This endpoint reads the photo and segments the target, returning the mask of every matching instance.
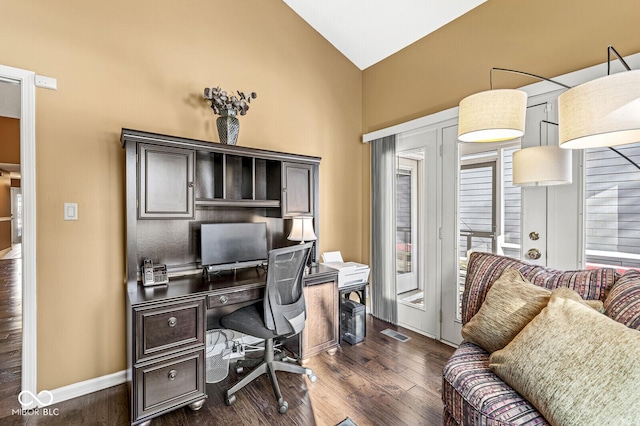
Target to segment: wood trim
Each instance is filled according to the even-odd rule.
[[[54,389],[50,391],[53,397],[53,403],[57,404],[61,402],[102,390],[121,384],[126,383],[126,370],[122,370],[111,374],[75,383],[69,385]]]
[[[233,145],[226,145],[212,142],[159,134],[122,128],[121,141],[124,148],[126,141],[132,141],[144,143],[160,143],[163,145],[172,145],[178,147],[187,147],[192,149],[196,147],[207,151],[227,153],[233,155],[253,157],[259,157],[262,159],[270,159],[282,161],[301,161],[307,163],[319,164],[322,158],[318,157],[264,150]]]

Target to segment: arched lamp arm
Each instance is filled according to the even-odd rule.
[[[640,165],[639,165],[634,161],[627,156],[616,149],[612,147],[606,147],[611,150],[621,157],[628,161],[631,164],[640,170]],[[558,123],[553,122],[546,120],[541,120],[540,123],[540,135],[542,135],[542,125],[543,123],[558,126]]]
[[[531,73],[515,70],[503,68],[493,67],[490,71],[490,86],[493,90],[492,75],[493,70],[500,71],[508,72],[532,77],[536,78],[556,84],[570,90],[571,86],[567,85],[551,79]]]

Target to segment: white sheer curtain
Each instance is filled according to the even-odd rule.
[[[372,177],[371,212],[372,229],[371,242],[371,282],[372,314],[378,318],[396,324],[398,319],[396,297],[396,258],[395,254],[396,228],[396,136],[392,135],[371,142],[371,173]]]

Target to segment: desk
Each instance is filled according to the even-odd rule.
[[[196,410],[202,407],[206,398],[205,377],[206,329],[215,326],[220,317],[241,307],[263,299],[267,272],[259,268],[250,268],[237,271],[225,271],[212,276],[207,281],[200,274],[171,278],[168,285],[153,287],[143,287],[140,283],[129,290],[127,296],[127,377],[130,387],[131,424],[135,425],[148,423],[151,419],[169,411],[187,405]],[[306,358],[322,350],[331,350],[337,347],[339,339],[337,293],[337,271],[319,266],[313,268],[304,278],[307,307],[307,322],[302,334],[291,347],[296,355]]]

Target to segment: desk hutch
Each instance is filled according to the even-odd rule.
[[[207,280],[201,273],[199,246],[199,232],[201,223],[266,222],[269,249],[292,244],[286,239],[291,227],[291,216],[313,215],[316,232],[319,237],[318,177],[320,158],[227,145],[132,130],[122,129],[121,140],[126,156],[127,290],[127,377],[129,385],[131,423],[136,425],[150,422],[152,418],[185,405],[198,410],[206,399],[205,374],[206,329],[218,327],[218,320],[222,315],[263,298],[266,273],[256,268],[224,272]],[[339,344],[339,297],[336,271],[316,265],[304,278],[308,320],[302,335],[287,345],[301,358],[305,359],[321,351],[333,351]],[[144,287],[141,283],[141,266],[145,258],[166,265],[170,280],[167,285]],[[315,250],[311,256],[317,264],[318,254]]]

